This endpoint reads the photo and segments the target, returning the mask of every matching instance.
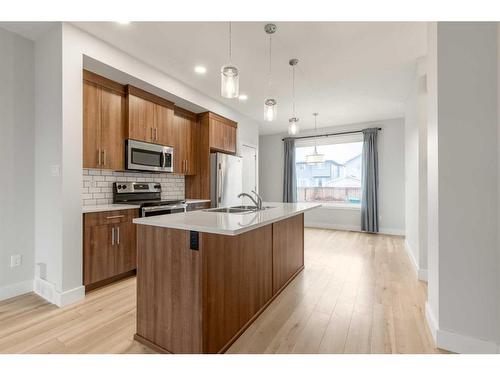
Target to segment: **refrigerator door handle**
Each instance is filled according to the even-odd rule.
[[[218,187],[217,207],[222,202],[222,198],[223,188],[222,183],[223,179],[222,164],[220,161],[218,164],[218,172],[217,170],[218,176]]]

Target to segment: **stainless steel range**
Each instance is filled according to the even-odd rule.
[[[184,212],[186,211],[186,205],[184,200],[161,200],[161,185],[157,183],[129,182],[115,182],[113,185],[113,203],[122,204],[140,205],[140,216],[144,217]]]

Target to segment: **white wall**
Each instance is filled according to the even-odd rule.
[[[349,130],[358,130],[369,127],[379,126],[383,129],[379,134],[379,179],[380,231],[385,233],[398,234],[405,234],[404,165],[404,119],[392,119],[373,122],[318,129],[318,133],[339,132]],[[285,134],[260,136],[260,190],[265,201],[282,201],[283,167],[283,144],[281,140]],[[320,208],[306,213],[305,218],[306,225],[351,230],[360,230],[360,211],[355,209],[335,208]]]
[[[81,239],[75,238],[68,244],[68,233],[72,232],[81,235],[81,215],[75,215],[67,211],[68,199],[65,190],[65,178],[75,172],[70,169],[75,168],[69,162],[71,153],[82,149],[79,143],[69,145],[66,141],[70,129],[64,126],[63,105],[64,96],[63,85],[63,53],[62,24],[57,24],[35,42],[35,73],[36,81],[35,90],[36,102],[35,163],[35,277],[35,291],[48,300],[59,305],[69,303],[76,298],[83,296],[81,261],[76,260],[78,253],[81,259]],[[73,255],[75,266],[71,272],[65,272],[64,267],[69,255]],[[75,194],[79,197],[81,183],[76,187]],[[77,172],[81,174],[81,162]]]
[[[181,82],[69,24],[57,24],[36,42],[37,95],[36,176],[37,185],[36,214],[36,261],[42,265],[36,276],[35,291],[49,300],[61,306],[68,304],[83,297],[82,278],[82,215],[81,211],[82,163],[82,72],[84,55],[205,108],[238,121],[237,145],[247,144],[258,148],[258,124]],[[50,176],[51,166],[60,166],[61,176]]]
[[[429,104],[428,111],[428,226],[428,268],[429,272],[427,317],[439,347],[459,352],[496,352],[498,348],[500,319],[498,293],[499,279],[498,242],[498,172],[497,52],[498,34],[496,23],[432,23],[429,28],[428,87]]]
[[[2,172],[0,202],[0,300],[32,290],[33,282],[34,258],[34,72],[34,47],[32,42],[17,35],[0,28],[0,48],[1,52],[0,69],[0,168]],[[11,254],[20,254],[22,258],[22,266],[10,269],[10,258]]]
[[[427,280],[427,274],[427,185],[426,181],[427,169],[427,136],[426,85],[425,58],[419,58],[416,63],[414,77],[405,106],[405,212],[406,246],[407,250],[420,279]]]

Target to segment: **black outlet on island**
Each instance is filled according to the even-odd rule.
[[[195,231],[190,231],[190,249],[193,250],[198,251],[199,249],[199,232]]]

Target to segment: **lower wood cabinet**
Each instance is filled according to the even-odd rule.
[[[273,267],[273,293],[277,293],[290,279],[298,270],[302,269],[304,262],[304,253],[303,249],[304,239],[304,215],[301,214],[272,224],[273,228],[273,237],[272,241],[273,253],[273,257],[272,261]]]
[[[87,287],[109,280],[136,269],[136,259],[137,255],[136,246],[136,230],[135,225],[131,222],[133,218],[138,216],[138,211],[135,209],[131,210],[110,211],[95,213],[88,213],[84,214],[84,237],[83,260],[83,284]]]
[[[285,287],[304,268],[303,213],[275,223],[269,224],[235,236],[196,232],[144,225],[137,225],[138,260],[137,273],[137,332],[134,338],[160,352],[181,353],[224,353],[231,345]]]

